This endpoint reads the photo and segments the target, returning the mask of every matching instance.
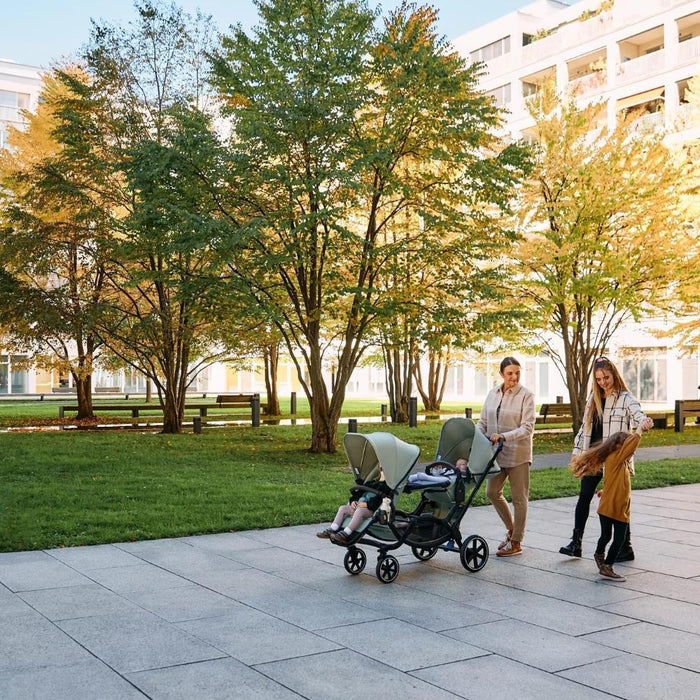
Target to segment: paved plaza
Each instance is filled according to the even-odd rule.
[[[366,573],[350,577],[342,566],[344,549],[313,536],[319,527],[309,526],[44,551],[0,554],[0,698],[7,700],[38,698],[103,700],[137,698],[265,699],[374,697],[411,699],[586,698],[700,698],[700,484],[634,492],[633,497],[633,543],[638,558],[615,569],[629,577],[625,584],[600,580],[591,557],[598,530],[596,515],[589,522],[582,561],[565,558],[556,552],[569,537],[575,498],[532,502],[524,554],[508,559],[497,559],[494,551],[503,530],[492,507],[471,508],[463,520],[462,531],[486,536],[493,553],[482,572],[466,573],[456,554],[441,552],[429,563],[415,560],[406,546],[400,550],[400,573],[394,584],[381,584],[374,575],[376,552],[369,549]]]

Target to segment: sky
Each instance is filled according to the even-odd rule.
[[[92,19],[104,20],[114,23],[125,23],[134,17],[132,0],[0,0],[0,57],[35,66],[48,67],[52,62],[75,55],[89,37]],[[528,0],[432,0],[432,4],[439,10],[438,30],[451,40],[472,29],[528,4]],[[191,12],[199,8],[206,14],[211,15],[221,31],[239,22],[247,29],[256,24],[257,12],[252,0],[176,0],[176,4]],[[367,0],[372,7],[381,4],[385,11],[397,6],[401,0]],[[572,5],[577,0],[568,0]]]

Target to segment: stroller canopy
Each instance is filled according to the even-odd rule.
[[[402,480],[411,470],[417,461],[420,451],[418,446],[404,442],[389,433],[383,432],[376,432],[371,434],[348,433],[344,436],[344,447],[351,466],[356,475],[364,481],[380,478],[380,472],[383,471],[386,483],[391,489],[395,489]]]
[[[487,469],[489,461],[493,455],[493,448],[488,438],[476,429],[476,425],[472,420],[464,418],[451,418],[446,421],[442,429],[436,453],[436,460],[443,460],[453,464],[460,458],[467,460],[469,469],[472,474],[481,474]]]

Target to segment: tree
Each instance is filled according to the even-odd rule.
[[[0,264],[6,273],[0,291],[6,320],[13,319],[8,332],[13,342],[31,353],[35,365],[57,369],[72,374],[78,402],[78,418],[92,418],[92,371],[101,342],[96,331],[100,318],[100,304],[105,294],[106,264],[104,253],[106,229],[100,208],[74,188],[65,186],[64,173],[70,173],[90,188],[79,158],[73,159],[59,132],[59,112],[62,105],[76,95],[51,72],[44,76],[37,113],[27,115],[27,131],[12,131],[9,150],[0,152],[0,214],[3,224],[0,245]],[[79,82],[81,73],[72,66],[63,70]]]
[[[602,352],[623,321],[658,310],[671,308],[669,292],[676,281],[684,276],[683,266],[690,249],[687,233],[678,225],[677,191],[682,185],[681,172],[659,138],[637,136],[627,120],[621,120],[613,130],[591,127],[600,122],[603,106],[595,104],[580,108],[573,100],[559,99],[549,87],[530,105],[537,129],[534,171],[522,188],[518,205],[522,239],[513,252],[520,276],[515,292],[530,309],[541,341],[565,380],[571,398],[574,432],[582,422],[587,386],[595,358]]]
[[[495,144],[490,132],[500,119],[492,101],[477,92],[478,67],[469,66],[434,33],[435,11],[404,4],[388,18],[379,34],[373,30],[374,16],[365,3],[342,0],[257,0],[261,21],[250,38],[240,28],[227,38],[214,61],[215,82],[234,124],[233,153],[255,179],[245,195],[246,235],[240,236],[241,207],[228,213],[239,232],[224,251],[234,275],[245,281],[283,337],[310,404],[312,423],[311,451],[335,451],[338,420],[350,376],[367,349],[368,333],[389,302],[379,278],[410,244],[428,251],[426,230],[439,248],[441,231],[469,231],[473,223],[488,219],[485,203],[506,204],[509,188],[517,177],[518,150],[490,151]],[[423,227],[415,239],[390,242],[385,234],[394,219],[411,209]],[[333,357],[334,383],[329,392],[323,372],[329,356]],[[485,245],[488,236],[474,236]]]
[[[81,190],[86,198],[108,200],[105,215],[110,227],[108,295],[104,300],[100,332],[113,354],[148,377],[156,385],[164,417],[164,433],[181,431],[186,390],[201,369],[225,354],[210,350],[209,333],[215,326],[215,295],[219,261],[211,243],[220,233],[209,183],[219,178],[221,152],[208,115],[201,108],[208,103],[202,72],[203,55],[210,43],[210,18],[199,15],[194,19],[175,7],[148,0],[136,3],[137,21],[127,28],[96,23],[84,56],[88,80],[79,83],[66,74],[61,77],[80,97],[65,103],[61,114],[63,135],[73,154],[81,154],[87,170],[93,175],[91,189],[81,185],[70,172],[65,175],[65,182]]]

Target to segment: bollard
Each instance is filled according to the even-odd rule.
[[[251,398],[252,423],[252,427],[260,427],[260,398],[259,394],[254,394]]]
[[[409,427],[417,427],[417,397],[409,397]]]
[[[357,433],[357,419],[351,417],[348,421],[348,433]]]
[[[193,432],[196,434],[201,434],[202,432],[202,417],[200,416],[197,416],[193,417]]]
[[[471,407],[465,407],[465,418],[470,419],[472,418],[472,415],[473,411]]]
[[[381,404],[381,421],[384,422],[387,420],[387,412],[388,414],[387,408],[388,408],[386,404]]]
[[[559,404],[563,403],[563,396],[556,396],[556,403]]]
[[[290,405],[290,414],[295,415],[297,412],[297,393],[295,392],[291,392]]]

